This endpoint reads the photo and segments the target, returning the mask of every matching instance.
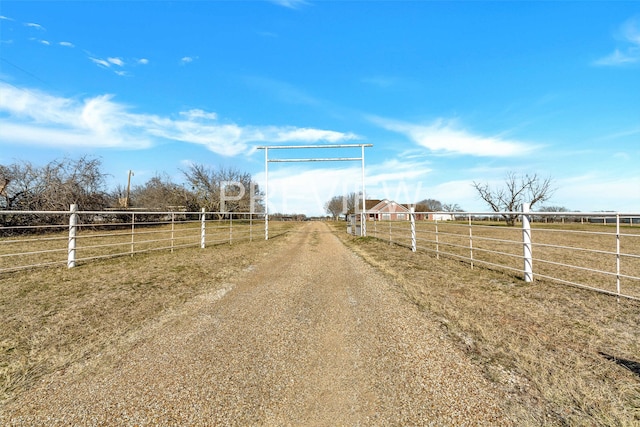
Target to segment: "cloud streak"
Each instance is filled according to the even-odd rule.
[[[520,141],[504,139],[498,136],[485,136],[472,133],[460,127],[454,120],[438,119],[429,124],[414,124],[395,120],[373,117],[371,121],[384,129],[402,134],[417,144],[435,153],[465,155],[485,157],[509,157],[520,156],[530,153],[539,147]]]
[[[129,76],[132,74],[126,69],[132,66],[143,66],[149,64],[149,60],[145,58],[123,60],[125,59],[118,57],[99,58],[94,56],[88,56],[89,60],[101,68],[110,70],[119,76]],[[72,43],[65,46],[73,47]]]
[[[196,59],[198,59],[198,57],[185,56],[180,59],[180,63],[184,65],[187,64],[191,63]]]
[[[280,6],[285,7],[291,9],[298,9],[298,8],[308,4],[309,3],[305,0],[270,0],[270,2]]]
[[[622,48],[617,48],[610,54],[595,61],[593,65],[602,66],[621,66],[640,62],[640,24],[639,19],[635,18],[629,20],[622,24],[619,30],[619,37],[622,41]]]
[[[41,25],[36,23],[32,23],[31,22],[23,24],[28,27],[36,29],[41,31],[45,31],[45,28]]]
[[[0,91],[4,96],[0,97],[0,127],[4,130],[0,136],[0,143],[60,147],[100,147],[138,149],[151,147],[162,139],[202,145],[211,151],[224,156],[233,156],[250,153],[253,148],[252,144],[302,142],[335,142],[357,139],[358,135],[330,130],[289,126],[241,126],[234,123],[220,123],[215,113],[198,110],[191,110],[180,113],[177,118],[131,112],[125,105],[115,102],[112,95],[103,95],[80,100],[53,96],[40,91],[23,89],[0,83]]]

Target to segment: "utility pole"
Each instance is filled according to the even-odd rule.
[[[129,206],[130,192],[131,178],[134,174],[132,170],[129,170],[128,177],[128,181],[126,194],[125,201],[125,206],[123,207],[128,208]]]

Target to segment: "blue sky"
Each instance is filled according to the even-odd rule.
[[[142,184],[158,173],[167,173],[178,183],[191,162],[249,172],[264,187],[264,154],[256,146],[316,144],[374,144],[366,150],[366,195],[409,203],[431,197],[473,211],[487,211],[472,186],[473,181],[500,185],[509,172],[551,177],[557,189],[548,204],[584,211],[609,210],[640,212],[640,2],[550,1],[439,2],[435,1],[4,1],[0,1],[0,164],[26,160],[39,165],[63,157],[93,156],[100,158],[113,186],[126,183],[128,169],[134,170],[133,184]],[[269,170],[270,211],[318,214],[331,196],[360,190],[360,163],[333,162],[329,163],[271,163]],[[273,157],[358,156],[360,150],[275,151]]]

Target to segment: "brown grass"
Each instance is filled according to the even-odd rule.
[[[80,227],[77,233],[76,252],[76,265],[98,259],[144,252],[200,246],[201,230],[199,221],[181,221],[174,224],[151,223],[147,225],[137,222],[133,234],[131,227],[123,224],[109,224],[98,227],[86,226]],[[67,261],[69,232],[65,230],[43,234],[34,234],[0,239],[0,272],[18,270],[35,266],[66,265]],[[206,245],[211,246],[232,241],[264,239],[264,221],[256,221],[236,220],[231,224],[227,219],[218,221],[208,221],[206,225]],[[279,222],[275,222],[274,233],[278,233]]]
[[[532,228],[534,275],[546,276],[616,293],[616,225],[576,224],[553,224],[533,223]],[[502,223],[478,222],[472,224],[473,264],[488,267],[495,263],[504,266],[511,271],[521,271],[523,267],[522,227],[507,227]],[[436,226],[434,222],[418,221],[416,225],[418,248],[427,251],[460,259],[471,258],[469,228],[467,223],[455,222],[439,222],[437,228],[439,245],[436,247]],[[620,252],[625,255],[621,257],[621,293],[640,299],[640,231],[640,226],[621,226]],[[409,221],[369,223],[367,235],[407,246],[411,246]]]
[[[443,258],[436,260],[435,254],[424,251],[413,253],[406,248],[371,238],[348,237],[340,224],[335,233],[367,261],[395,279],[410,299],[438,321],[443,331],[474,359],[487,378],[507,393],[508,398],[505,403],[521,425],[580,425],[623,426],[640,424],[640,303],[623,299],[618,303],[616,298],[577,288],[543,281],[527,284],[519,276],[476,267],[471,269],[469,263]]]
[[[429,252],[413,253],[406,248],[371,238],[354,238],[344,234],[344,223],[336,223],[335,233],[368,262],[395,279],[407,297],[440,323],[442,331],[477,363],[478,369],[508,396],[505,405],[520,425],[582,425],[623,426],[640,424],[640,304],[576,288],[542,281],[526,284],[517,276],[477,267],[471,270],[468,263],[443,258],[438,260]],[[204,250],[190,248],[87,262],[70,271],[63,266],[0,274],[0,403],[23,392],[44,376],[71,366],[101,352],[126,349],[131,336],[196,296],[222,288],[233,274],[251,265],[279,241],[255,238],[253,242],[209,247]],[[293,223],[269,223],[274,236],[276,227],[294,227]]]
[[[251,243],[227,244],[207,247],[204,251],[198,248],[183,248],[172,253],[168,250],[87,262],[75,268],[57,267],[32,269],[0,274],[0,404],[34,384],[40,378],[125,342],[127,337],[197,295],[223,288],[228,277],[252,264],[274,241],[265,242],[262,234]],[[293,227],[291,223],[271,223],[272,236],[280,235]]]

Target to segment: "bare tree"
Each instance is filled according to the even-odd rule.
[[[345,207],[344,200],[344,196],[335,196],[325,203],[324,207],[326,212],[331,215],[334,220],[337,220],[339,216],[345,212],[344,205]]]
[[[255,212],[265,211],[258,196],[261,195],[258,185],[252,182],[251,175],[232,168],[223,168],[217,169],[199,164],[193,164],[183,173],[191,187],[195,202],[199,206],[213,212],[221,212],[223,201],[225,214],[233,212],[250,212],[253,198]],[[256,194],[251,194],[252,190]]]
[[[0,209],[5,210],[38,211],[68,211],[71,204],[76,204],[80,210],[99,210],[108,205],[108,196],[104,190],[106,175],[101,172],[100,168],[101,164],[99,160],[83,157],[77,160],[68,159],[56,160],[42,166],[35,166],[28,162],[19,162],[8,165],[0,165]],[[52,215],[42,216],[25,214],[23,215],[6,215],[0,216],[0,225],[9,226],[48,224],[59,224],[64,219],[64,215]]]
[[[478,192],[480,196],[489,206],[495,212],[514,212],[519,211],[523,203],[529,203],[531,208],[537,203],[547,201],[555,190],[552,187],[552,182],[551,178],[540,179],[537,174],[531,175],[526,174],[521,177],[511,171],[506,177],[504,186],[499,188],[492,188],[486,183],[482,184],[474,181],[473,186]],[[501,215],[506,221],[508,225],[514,225],[519,215],[515,214],[506,213]]]
[[[352,192],[344,196],[346,203],[346,210],[345,214],[354,214],[361,211],[362,207],[362,197],[361,193]]]
[[[361,203],[362,203],[361,195],[358,193],[352,192],[348,194],[340,196],[335,196],[324,204],[325,211],[333,216],[334,220],[338,218],[341,215],[349,215],[358,212],[362,207]]]
[[[441,202],[437,200],[433,199],[424,199],[416,204],[416,211],[425,212],[437,212],[443,210],[443,206]]]
[[[446,204],[442,204],[442,211],[447,212],[463,212],[463,209],[457,204],[448,204],[444,203]]]
[[[132,206],[161,210],[170,210],[170,208],[180,206],[187,210],[198,209],[193,206],[195,197],[191,191],[187,190],[184,186],[174,183],[166,173],[161,175],[157,175],[152,178],[143,185],[139,186],[135,186],[131,194]]]
[[[5,176],[0,176],[0,178],[2,181],[0,183],[0,196],[6,197],[7,194],[5,190],[8,185],[10,181],[8,178],[4,177]],[[1,168],[2,168],[1,164],[0,167]],[[0,174],[1,175],[1,171]]]
[[[0,182],[2,186],[0,205],[0,209],[15,210],[68,210],[71,204],[77,204],[81,210],[102,209],[107,203],[108,197],[104,190],[106,175],[100,171],[101,164],[100,160],[85,157],[75,160],[69,159],[55,160],[41,167],[35,166],[29,162],[16,163],[6,166],[0,166]]]

